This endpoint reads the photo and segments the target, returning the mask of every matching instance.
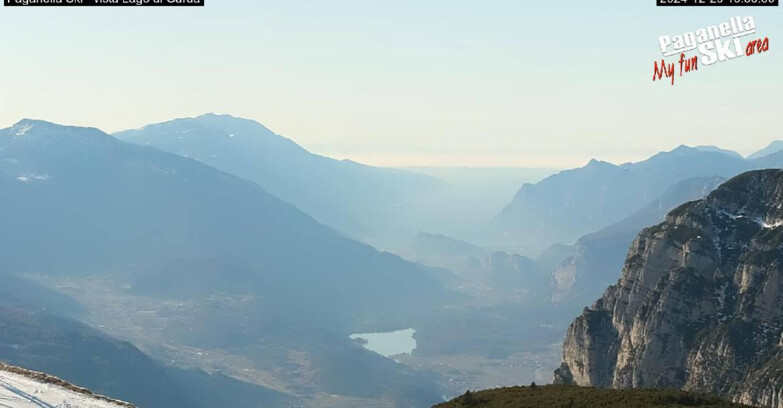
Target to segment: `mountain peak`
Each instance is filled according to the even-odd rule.
[[[588,163],[585,167],[593,167],[606,166],[610,166],[614,167],[615,166],[611,163],[593,158]]]
[[[215,118],[234,119],[244,119],[230,114],[218,114],[213,112],[209,112],[195,117],[195,119],[208,119]]]
[[[262,124],[256,121],[226,114],[206,113],[195,117],[186,117],[148,125],[138,129],[127,130],[114,133],[117,138],[134,143],[154,146],[164,139],[180,140],[188,138],[204,142],[210,139],[222,139],[238,137],[248,140],[262,140],[272,143],[294,144],[291,140],[276,134]],[[168,150],[163,146],[155,146],[164,150]]]
[[[60,124],[43,120],[35,119],[25,118],[8,128],[22,134],[27,134],[31,130],[35,128],[37,131],[44,130],[68,130],[75,131],[80,130],[84,131],[105,133],[96,128],[90,127],[84,127],[65,125]]]
[[[36,125],[32,121],[25,119],[13,125],[10,129],[11,135],[16,137],[23,136]]]
[[[59,146],[58,149],[66,145],[75,148],[83,149],[89,146],[101,146],[110,145],[119,141],[98,129],[89,127],[67,126],[41,120],[31,119],[22,119],[11,127],[0,131],[0,146],[8,143],[25,150],[36,150],[46,147]]]
[[[25,118],[13,125],[10,129],[13,136],[23,136],[36,127],[44,127],[49,128],[61,126],[50,122],[41,120]]]
[[[747,157],[749,159],[756,159],[774,154],[778,152],[783,151],[783,140],[773,140],[768,146],[761,150],[752,154]]]
[[[681,154],[685,154],[697,151],[699,150],[695,148],[684,144],[682,144],[677,147],[669,152],[670,153]]]
[[[783,170],[769,169],[748,172],[735,177],[728,181],[708,196],[708,200],[714,206],[719,206],[723,214],[734,219],[741,218],[753,220],[765,227],[783,224],[783,210],[780,205],[783,200]]]
[[[723,149],[713,145],[706,145],[690,146],[682,144],[670,151],[661,153],[658,155],[671,155],[684,156],[693,154],[704,153],[718,153],[739,158],[742,158],[742,156],[734,151]]]
[[[735,157],[742,158],[742,155],[733,151],[725,149],[712,145],[700,145],[693,148],[701,152],[714,153],[719,153]]]

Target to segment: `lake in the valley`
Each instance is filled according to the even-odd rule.
[[[416,341],[413,337],[415,329],[405,329],[391,332],[375,333],[367,333],[353,334],[349,337],[354,340],[360,339],[364,340],[363,346],[369,350],[388,357],[401,354],[410,354],[416,349],[417,345]]]

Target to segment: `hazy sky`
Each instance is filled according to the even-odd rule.
[[[227,113],[255,119],[317,153],[381,165],[568,167],[582,165],[593,157],[615,162],[635,160],[684,144],[712,144],[749,154],[781,136],[782,55],[783,15],[780,8],[655,8],[653,0],[540,0],[410,0],[381,1],[305,0],[208,0],[205,8],[0,8],[0,128],[30,117],[115,131],[174,118],[210,112]],[[657,36],[692,31],[728,20],[733,15],[754,15],[761,35],[770,36],[770,53],[708,66],[677,80],[674,86],[652,81],[653,61],[661,59]]]

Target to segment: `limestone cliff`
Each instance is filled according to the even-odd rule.
[[[727,182],[703,199],[685,204],[672,211],[663,223],[642,231],[631,246],[620,280],[570,326],[564,345],[563,363],[555,374],[555,382],[614,388],[665,387],[720,394],[743,403],[777,408],[783,406],[783,304],[781,272],[783,268],[783,170],[764,170],[745,173]]]

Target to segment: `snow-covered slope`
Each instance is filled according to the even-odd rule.
[[[133,408],[133,405],[93,394],[89,391],[69,384],[55,377],[10,366],[0,363],[0,408]]]

